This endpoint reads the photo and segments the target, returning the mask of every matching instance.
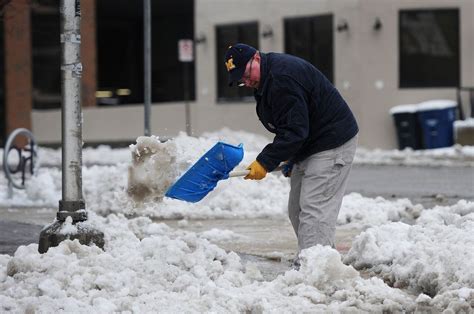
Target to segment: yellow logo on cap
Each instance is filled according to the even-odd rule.
[[[226,66],[228,72],[235,68],[236,68],[236,67],[233,62],[233,58],[229,58],[227,62],[225,62]]]

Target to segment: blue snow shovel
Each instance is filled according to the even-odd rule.
[[[203,198],[216,187],[218,181],[229,178],[231,176],[242,176],[248,174],[249,170],[230,172],[242,161],[244,153],[242,144],[235,146],[221,142],[219,142],[208,151],[183,175],[169,188],[165,195],[168,197],[194,203],[199,201]]]

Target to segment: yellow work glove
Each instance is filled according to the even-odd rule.
[[[245,169],[250,170],[249,174],[244,177],[244,179],[259,180],[263,179],[266,175],[267,174],[267,170],[256,160],[255,160]]]

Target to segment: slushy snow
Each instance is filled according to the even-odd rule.
[[[420,300],[442,309],[455,307],[456,311],[472,309],[474,298],[474,202],[460,201],[455,205],[448,207],[438,206],[430,210],[424,210],[413,226],[399,222],[386,224],[368,229],[360,234],[353,242],[352,247],[343,262],[352,264],[358,269],[367,269],[383,278],[393,286],[403,288],[407,288],[416,294],[424,293]]]
[[[427,209],[406,199],[390,201],[380,197],[373,199],[354,193],[345,196],[337,222],[339,226],[350,226],[366,230],[356,239],[346,257],[331,248],[317,246],[302,252],[300,271],[289,270],[272,281],[264,281],[258,267],[250,262],[243,262],[235,252],[227,252],[208,241],[233,241],[245,236],[221,229],[212,229],[197,233],[173,229],[165,224],[153,223],[150,218],[183,218],[177,225],[186,226],[188,219],[239,218],[285,218],[290,181],[279,174],[271,173],[263,181],[244,181],[241,177],[221,181],[215,190],[198,203],[192,204],[163,197],[164,186],[178,177],[219,140],[236,145],[243,141],[245,150],[244,160],[238,168],[244,168],[270,140],[253,134],[225,129],[196,139],[183,134],[163,144],[158,138],[140,138],[128,149],[112,149],[105,147],[84,150],[83,189],[91,226],[104,232],[106,242],[105,251],[68,240],[40,255],[36,244],[19,247],[14,256],[0,255],[0,312],[113,312],[117,311],[140,312],[392,312],[432,311],[472,312],[474,304],[473,232],[474,228],[473,203],[464,201],[452,206]],[[0,206],[31,206],[57,208],[61,191],[60,150],[44,150],[42,165],[36,175],[28,179],[25,190],[15,190],[12,198],[8,197],[6,179],[0,175]],[[421,163],[433,166],[474,166],[474,151],[472,147],[456,147],[429,151],[383,151],[358,149],[355,163],[407,165]],[[141,183],[148,191],[139,197],[129,191],[131,182]],[[73,235],[77,227],[68,219],[61,231]],[[133,172],[133,180],[127,180],[129,171]]]
[[[412,310],[416,308],[413,296],[389,287],[379,278],[363,279],[355,269],[342,263],[340,254],[332,248],[317,246],[302,253],[302,266],[299,272],[291,270],[270,282],[261,281],[258,271],[252,264],[244,265],[237,254],[225,251],[192,233],[173,230],[163,224],[152,223],[148,218],[127,219],[120,215],[111,214],[106,218],[91,216],[97,227],[104,231],[106,239],[105,252],[94,246],[80,245],[77,240],[68,240],[44,254],[38,254],[36,243],[20,247],[13,257],[0,254],[0,312],[113,312],[117,311],[174,313],[181,312],[261,312],[370,311],[374,312]]]

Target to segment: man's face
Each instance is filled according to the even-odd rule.
[[[239,88],[240,87],[244,87],[243,86],[256,89],[259,87],[260,79],[260,56],[256,53],[249,61],[246,65],[246,68],[244,73],[241,79],[238,83]]]

